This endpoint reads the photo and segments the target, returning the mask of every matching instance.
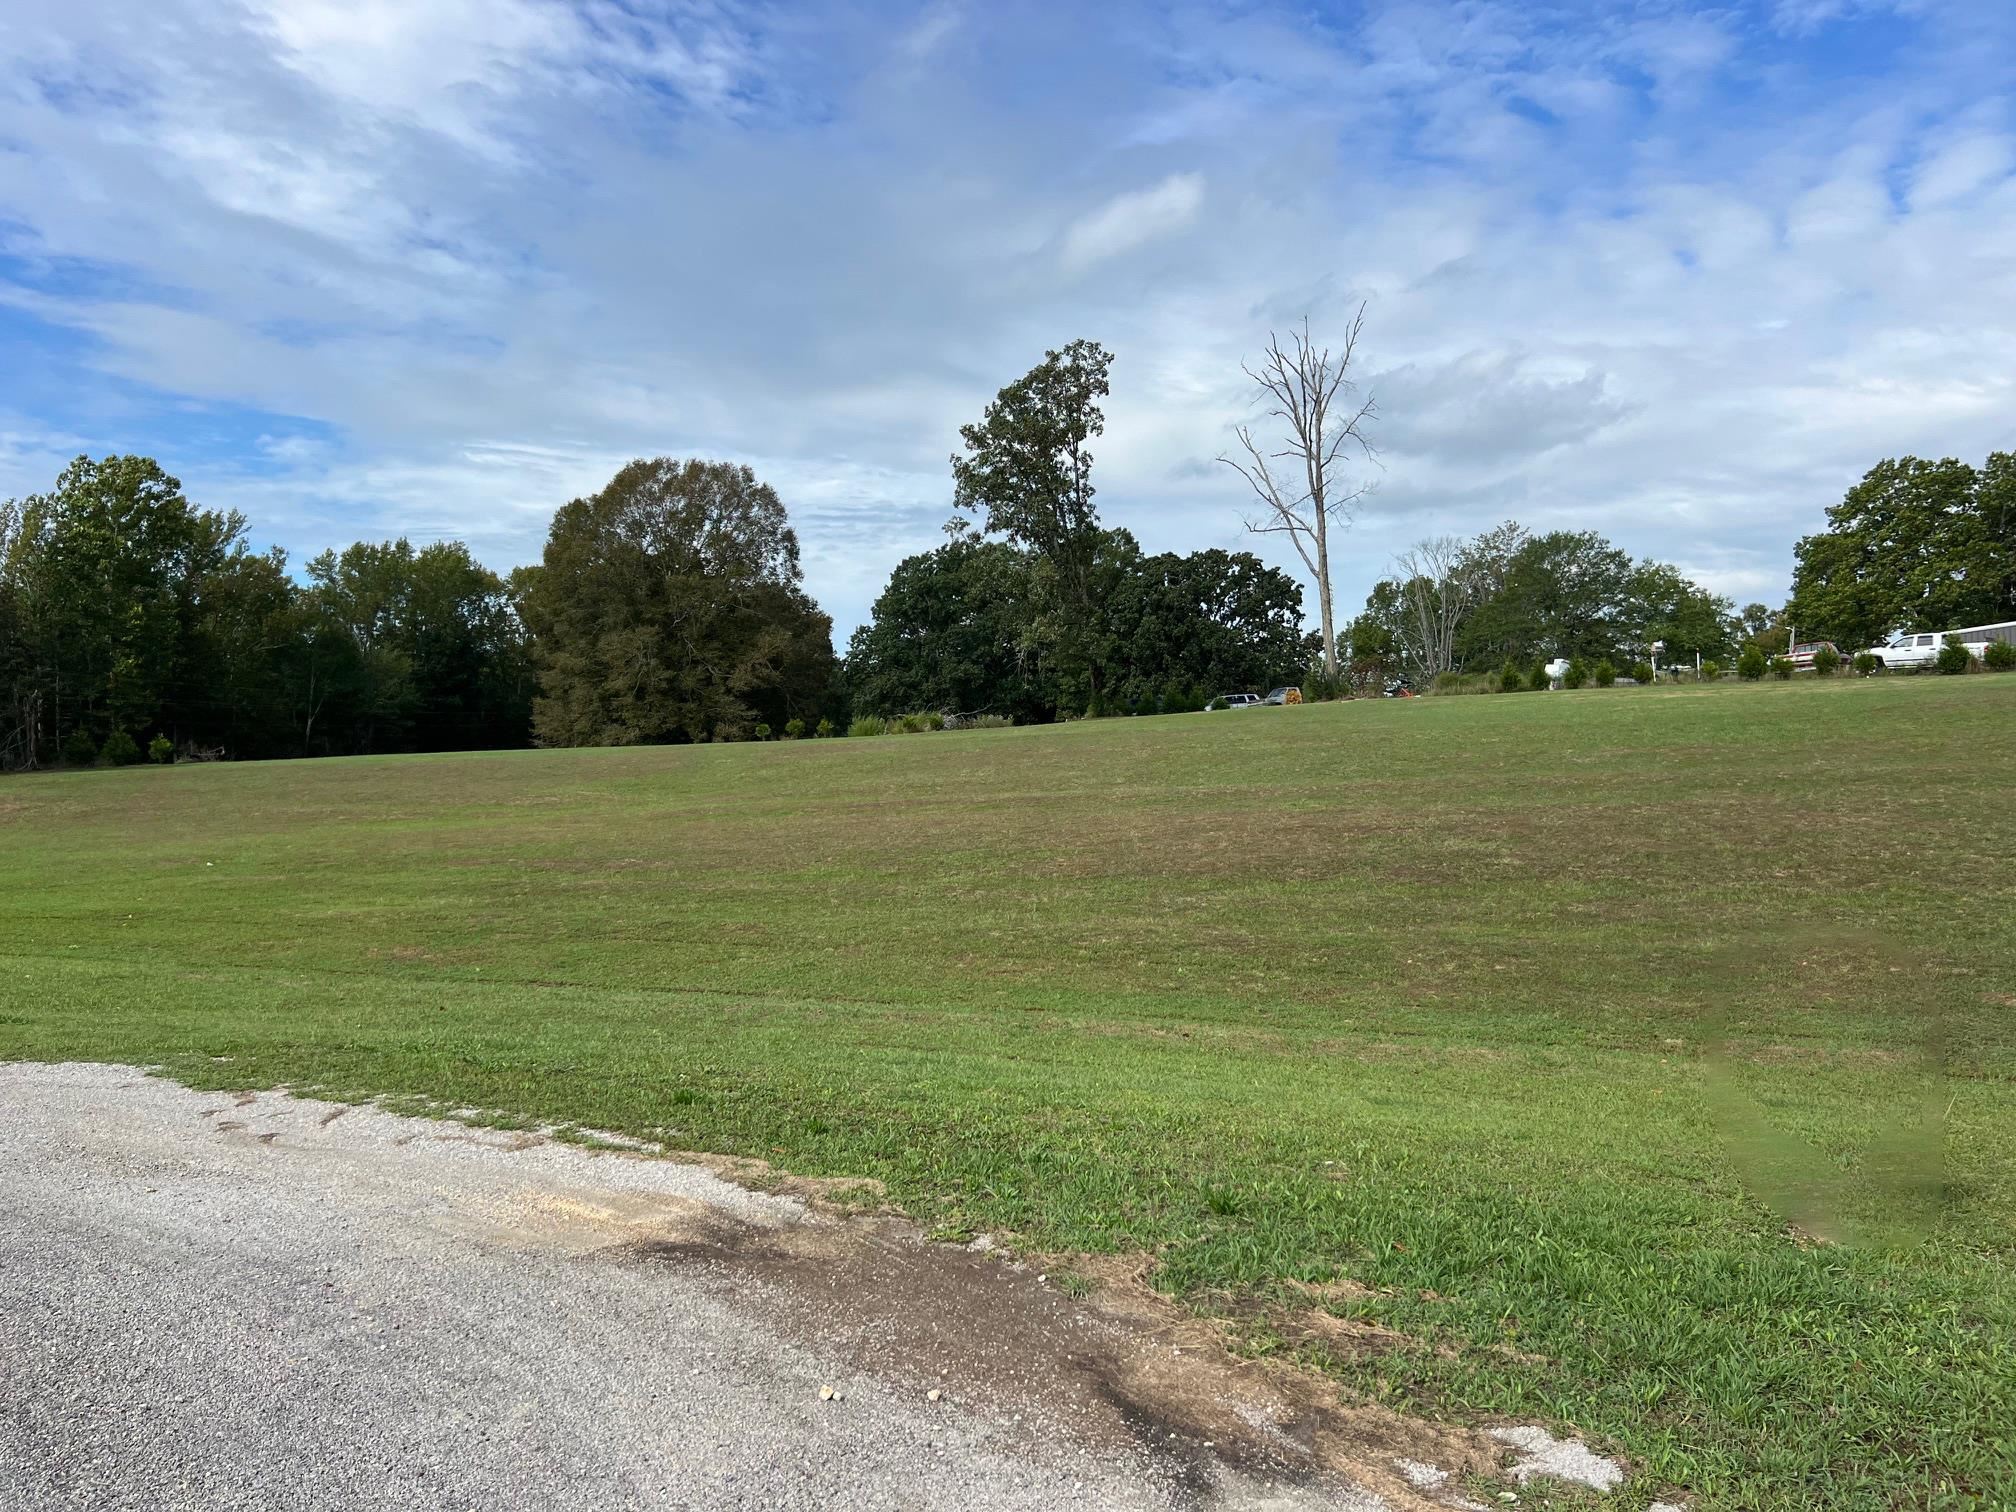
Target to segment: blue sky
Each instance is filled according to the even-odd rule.
[[[2016,7],[2003,0],[1549,0],[1372,0],[1356,5],[661,4],[630,0],[15,0],[0,17],[0,497],[43,488],[75,452],[150,451],[203,503],[244,509],[258,538],[302,556],[358,538],[459,536],[499,569],[536,557],[552,510],[639,453],[746,459],[780,489],[802,533],[808,584],[846,635],[900,557],[938,541],[957,427],[1048,348],[1088,335],[1117,353],[1098,475],[1103,513],[1157,550],[1244,545],[1240,481],[1214,460],[1251,413],[1239,361],[1304,314],[1321,335],[1367,304],[1364,375],[1379,400],[1382,467],[1340,554],[1339,603],[1354,607],[1396,552],[1424,535],[1522,523],[1599,529],[1636,554],[1669,558],[1738,600],[1783,598],[1793,543],[1871,462],[1903,451],[1974,458],[2016,444]]]

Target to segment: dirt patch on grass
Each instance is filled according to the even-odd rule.
[[[1341,1277],[1319,1283],[1292,1281],[1288,1284],[1292,1290],[1322,1303],[1358,1301],[1379,1295],[1378,1291],[1348,1277]]]
[[[762,1159],[686,1151],[666,1151],[666,1158],[706,1168],[724,1179],[753,1190],[794,1198],[825,1214],[839,1216],[866,1215],[894,1216],[899,1210],[886,1201],[886,1188],[880,1180],[866,1177],[812,1177],[783,1172]]]
[[[1420,1347],[1417,1342],[1399,1331],[1366,1319],[1344,1316],[1322,1309],[1309,1309],[1282,1320],[1282,1330],[1293,1342],[1321,1344],[1332,1352],[1355,1356],[1388,1354]]]
[[[1482,1433],[1430,1424],[1345,1398],[1335,1382],[1286,1361],[1239,1359],[1226,1324],[1193,1313],[1153,1290],[1150,1256],[1073,1256],[1061,1262],[1012,1258],[995,1249],[934,1244],[904,1219],[818,1216],[787,1228],[748,1226],[707,1213],[669,1214],[661,1207],[653,1216],[579,1213],[576,1218],[616,1231],[598,1255],[610,1263],[698,1271],[765,1313],[782,1332],[815,1342],[863,1371],[968,1404],[1006,1405],[1101,1451],[1144,1451],[1180,1464],[1201,1497],[1222,1466],[1299,1485],[1336,1475],[1375,1493],[1396,1510],[1446,1506],[1408,1483],[1398,1461],[1427,1462],[1461,1473],[1492,1473],[1501,1453]],[[1389,1331],[1312,1310],[1310,1325],[1340,1340],[1356,1329],[1384,1345]],[[1063,1285],[1077,1277],[1093,1285],[1089,1298],[1068,1294]]]

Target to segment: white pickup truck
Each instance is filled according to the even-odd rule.
[[[1975,658],[1981,658],[1989,641],[2016,641],[2016,622],[2005,622],[2000,624],[1933,633],[1902,633],[1895,635],[1885,644],[1869,648],[1869,654],[1876,656],[1879,666],[1889,669],[1930,667],[1936,663],[1940,649],[1952,639],[1957,639]]]
[[[1886,643],[1869,648],[1869,653],[1875,656],[1879,666],[1890,669],[1928,667],[1935,663],[1944,639],[1939,633],[1897,634]]]

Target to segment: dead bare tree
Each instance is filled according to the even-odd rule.
[[[1481,559],[1470,543],[1446,535],[1425,539],[1394,559],[1403,610],[1403,651],[1418,676],[1427,680],[1452,669],[1456,633],[1475,600]]]
[[[1348,525],[1352,506],[1370,490],[1370,484],[1339,481],[1340,459],[1354,450],[1367,462],[1376,462],[1377,452],[1364,430],[1377,413],[1370,394],[1359,402],[1358,385],[1350,374],[1366,311],[1362,304],[1346,330],[1341,353],[1314,345],[1306,318],[1300,332],[1291,331],[1288,350],[1272,332],[1261,366],[1241,365],[1269,405],[1267,414],[1283,424],[1282,450],[1267,450],[1243,424],[1236,433],[1248,460],[1242,462],[1226,454],[1218,459],[1244,476],[1265,510],[1243,519],[1249,533],[1286,533],[1317,584],[1325,669],[1334,678],[1338,669],[1329,554],[1329,531],[1332,520]],[[1279,477],[1270,463],[1288,462]]]

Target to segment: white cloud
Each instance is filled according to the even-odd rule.
[[[1127,253],[1150,242],[1183,230],[1193,222],[1204,199],[1204,179],[1197,173],[1177,173],[1150,188],[1122,193],[1071,225],[1063,238],[1062,261],[1067,268],[1078,271],[1098,262]]]
[[[935,0],[921,10],[912,24],[897,37],[896,50],[905,61],[914,64],[923,62],[939,51],[960,28],[965,18],[965,6],[955,0]]]
[[[1772,12],[1773,22],[1779,30],[1801,36],[1812,33],[1831,23],[1863,15],[1895,11],[1910,13],[1923,8],[1919,0],[1777,0]]]
[[[2016,138],[1994,131],[1967,134],[1940,146],[1918,166],[1912,182],[1911,201],[1914,208],[1928,208],[1950,204],[1984,188],[2006,182],[2016,170]]]

